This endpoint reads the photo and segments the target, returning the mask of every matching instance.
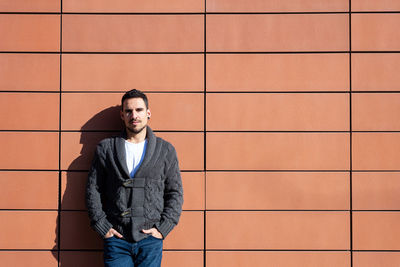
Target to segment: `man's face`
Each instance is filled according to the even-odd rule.
[[[148,118],[151,114],[149,109],[147,109],[145,103],[142,98],[131,98],[125,100],[123,104],[123,108],[121,112],[120,111],[121,118],[124,122],[127,131],[135,134],[139,133],[146,127],[148,122]]]

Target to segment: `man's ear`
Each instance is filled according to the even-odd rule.
[[[121,120],[125,121],[124,120],[123,112],[121,109],[120,112],[120,116]]]
[[[151,116],[151,112],[150,109],[147,109],[147,117],[149,120]]]

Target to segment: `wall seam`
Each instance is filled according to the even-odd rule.
[[[204,149],[204,187],[204,202],[203,231],[204,238],[203,239],[203,266],[206,267],[207,252],[206,247],[206,232],[207,204],[207,163],[206,165],[207,160],[206,156],[207,132],[207,112],[206,108],[207,102],[207,70],[206,66],[207,60],[207,44],[206,40],[207,34],[206,29],[207,31],[207,26],[206,22],[207,16],[207,0],[204,0],[204,57],[204,95],[204,107],[203,105],[204,110],[203,117],[204,123],[203,128],[204,126],[204,145],[203,143]]]
[[[352,10],[352,5],[351,0],[349,0],[349,126],[350,134],[349,138],[350,144],[349,150],[350,164],[349,182],[350,182],[349,186],[350,196],[350,263],[351,267],[353,267],[353,196],[352,191],[353,193],[352,184],[352,152],[353,154],[352,147],[352,26],[351,22]]]
[[[61,139],[62,131],[62,75],[62,34],[63,30],[62,25],[63,1],[63,0],[61,0],[60,9],[60,51],[59,55],[60,59],[59,72],[60,77],[59,86],[59,146],[58,150],[59,154],[59,162],[58,166],[59,180],[58,204],[57,231],[57,243],[58,241],[57,248],[57,266],[60,267],[60,263],[61,253],[60,254],[61,246],[61,217],[62,195],[62,182],[61,159],[61,147],[62,137]]]

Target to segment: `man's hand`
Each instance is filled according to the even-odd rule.
[[[123,237],[120,233],[115,230],[116,229],[111,228],[106,234],[104,237],[105,239],[110,238],[115,235],[115,236],[119,238],[123,238]]]
[[[142,232],[148,234],[149,234],[156,238],[161,239],[163,238],[162,234],[155,228],[152,228],[147,230],[143,229]]]

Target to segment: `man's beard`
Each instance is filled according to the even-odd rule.
[[[143,127],[138,129],[129,127],[126,127],[127,131],[131,132],[132,133],[137,134],[143,131],[147,126],[148,125],[144,125]]]

